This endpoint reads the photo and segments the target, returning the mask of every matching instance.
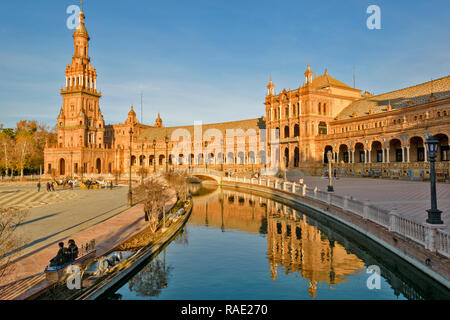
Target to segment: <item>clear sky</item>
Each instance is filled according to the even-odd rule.
[[[377,94],[438,78],[450,74],[450,0],[408,1],[351,0],[333,1],[272,1],[259,0],[157,1],[143,0],[125,1],[85,0],[83,5],[87,29],[90,35],[90,58],[98,73],[97,87],[101,89],[103,96],[100,104],[106,123],[116,123],[124,121],[132,103],[140,117],[140,92],[143,91],[144,123],[153,124],[158,110],[166,125],[193,124],[194,119],[208,123],[255,118],[263,115],[266,86],[271,72],[277,92],[285,88],[297,88],[304,80],[304,72],[309,59],[313,71],[322,75],[326,66],[330,75],[349,85],[353,85],[353,66],[356,71],[356,87]],[[18,120],[33,119],[53,126],[62,103],[59,90],[65,81],[64,69],[71,60],[73,49],[72,31],[67,28],[67,6],[80,3],[76,0],[49,0],[43,1],[19,0],[15,1],[2,1],[0,17],[0,123],[12,128]],[[370,30],[366,27],[367,7],[373,3],[381,8],[381,30]]]

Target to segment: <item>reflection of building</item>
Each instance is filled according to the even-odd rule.
[[[308,63],[305,73],[305,82],[296,89],[283,90],[275,94],[275,86],[271,78],[265,100],[265,116],[261,118],[205,125],[202,129],[203,133],[194,141],[194,126],[164,127],[159,113],[154,125],[140,124],[132,107],[124,123],[106,126],[99,105],[101,94],[97,89],[97,73],[88,56],[89,36],[84,24],[84,13],[80,12],[80,23],[74,33],[74,53],[71,64],[66,67],[66,84],[60,92],[64,101],[57,118],[57,142],[45,148],[45,172],[60,175],[88,173],[127,173],[131,161],[133,173],[143,170],[164,170],[167,161],[171,167],[191,167],[208,166],[218,169],[239,171],[260,169],[271,157],[271,145],[265,146],[265,140],[273,141],[270,129],[279,130],[280,140],[279,157],[282,168],[298,168],[318,174],[322,173],[327,160],[324,154],[329,150],[333,152],[340,174],[423,177],[427,175],[428,162],[424,141],[427,136],[436,135],[440,142],[437,170],[438,174],[448,174],[449,167],[450,93],[450,76],[403,89],[375,96],[349,86],[332,77],[326,69],[323,75],[316,76]],[[182,142],[190,146],[190,151],[179,152],[180,140],[165,142],[177,129],[189,133],[190,139]],[[129,155],[130,129],[133,130],[132,145],[133,155]],[[232,136],[225,135],[227,130],[236,130]],[[267,129],[267,138],[261,133],[261,129]],[[212,129],[210,138],[205,132]]]
[[[279,203],[253,195],[218,189],[218,191],[204,196],[195,198],[193,214],[190,219],[190,223],[212,226],[224,229],[235,229],[255,233],[267,233],[267,240],[268,246],[267,253],[272,279],[276,280],[278,273],[278,267],[282,267],[286,274],[300,273],[302,278],[308,279],[310,285],[308,290],[313,299],[316,295],[317,286],[323,283],[329,284],[331,290],[334,286],[346,281],[347,277],[353,273],[365,268],[364,262],[354,254],[347,252],[345,247],[333,239],[332,234],[326,235],[322,232],[304,215],[297,216],[296,211]]]
[[[289,208],[277,203],[269,207],[268,218],[268,258],[273,279],[277,278],[277,267],[282,266],[286,274],[299,272],[303,278],[308,279],[310,283],[308,291],[313,299],[316,295],[317,285],[321,283],[328,283],[331,289],[338,284],[344,282],[347,277],[356,271],[364,268],[364,262],[355,255],[347,253],[346,249],[340,244],[335,241],[332,237],[328,237],[320,231],[313,225],[308,222],[304,214],[301,219],[296,218],[296,213]]]

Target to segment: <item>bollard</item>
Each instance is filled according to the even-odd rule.
[[[365,200],[363,204],[364,205],[363,210],[363,218],[365,219],[369,219],[369,208],[370,202],[369,200]]]
[[[343,203],[343,208],[344,210],[348,210],[348,204],[349,198],[348,196],[344,196],[343,201],[344,205]]]
[[[394,208],[389,212],[389,226],[388,230],[392,232],[398,231],[397,230],[397,226],[396,221],[397,221],[396,217],[398,216],[397,210],[398,209]]]

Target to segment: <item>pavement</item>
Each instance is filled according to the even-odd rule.
[[[0,206],[7,207],[11,206],[29,210],[29,214],[26,220],[18,227],[17,232],[25,242],[15,258],[29,254],[49,244],[56,243],[70,235],[106,220],[122,212],[127,209],[127,196],[128,188],[119,186],[112,189],[84,190],[77,188],[70,190],[57,189],[53,192],[42,191],[38,192],[34,184],[23,183],[21,184],[0,184]]]
[[[342,196],[350,196],[361,201],[368,200],[374,205],[389,210],[396,208],[399,214],[413,221],[424,224],[428,214],[425,210],[430,208],[430,182],[369,178],[338,177],[333,181],[334,189],[334,194]],[[438,183],[436,188],[438,209],[443,211],[442,216],[445,226],[445,231],[450,232],[450,184],[442,183]],[[328,178],[313,176],[302,176],[301,173],[293,172],[289,172],[286,178],[290,181],[298,183],[300,178],[303,178],[306,185],[313,188],[316,186],[319,190],[326,191],[328,184]]]
[[[73,238],[79,246],[93,239],[96,241],[96,257],[103,255],[145,228],[148,224],[144,221],[143,208],[140,204],[125,210],[120,206],[126,197],[127,188],[119,188],[111,190],[79,190],[98,194],[93,198],[88,194],[81,202],[66,201],[65,208],[60,207],[61,212],[51,218],[59,220],[52,221],[48,218],[40,219],[32,218],[26,226],[30,226],[39,222],[29,229],[40,228],[40,230],[51,236],[46,240],[38,242],[39,248],[22,256],[13,263],[14,271],[0,280],[0,300],[7,299],[23,299],[48,286],[43,272],[49,261],[57,252],[57,242],[62,241],[67,242],[69,238]],[[172,199],[165,204],[167,210],[175,204],[176,198],[173,191]],[[53,212],[48,208],[51,206],[45,206],[46,212]],[[35,229],[32,234],[40,234]],[[45,226],[52,230],[45,231]],[[122,209],[121,214],[115,211]],[[57,226],[60,222],[63,226]],[[53,205],[63,205],[63,203]]]

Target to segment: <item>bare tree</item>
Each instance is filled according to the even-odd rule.
[[[20,247],[24,244],[25,240],[17,231],[17,227],[25,220],[29,212],[26,210],[20,210],[13,208],[0,208],[0,280],[4,277],[10,274],[13,270],[11,262],[16,256]]]
[[[165,176],[166,181],[167,181],[171,188],[172,188],[176,191],[178,199],[183,199],[187,191],[186,188],[186,183],[187,175],[182,171],[171,171],[165,174]]]
[[[168,190],[164,187],[163,183],[155,178],[151,178],[143,184],[134,189],[135,198],[138,203],[143,203],[145,213],[148,218],[149,225],[152,232],[156,231],[162,218],[162,209],[166,202],[170,199],[170,195]]]

